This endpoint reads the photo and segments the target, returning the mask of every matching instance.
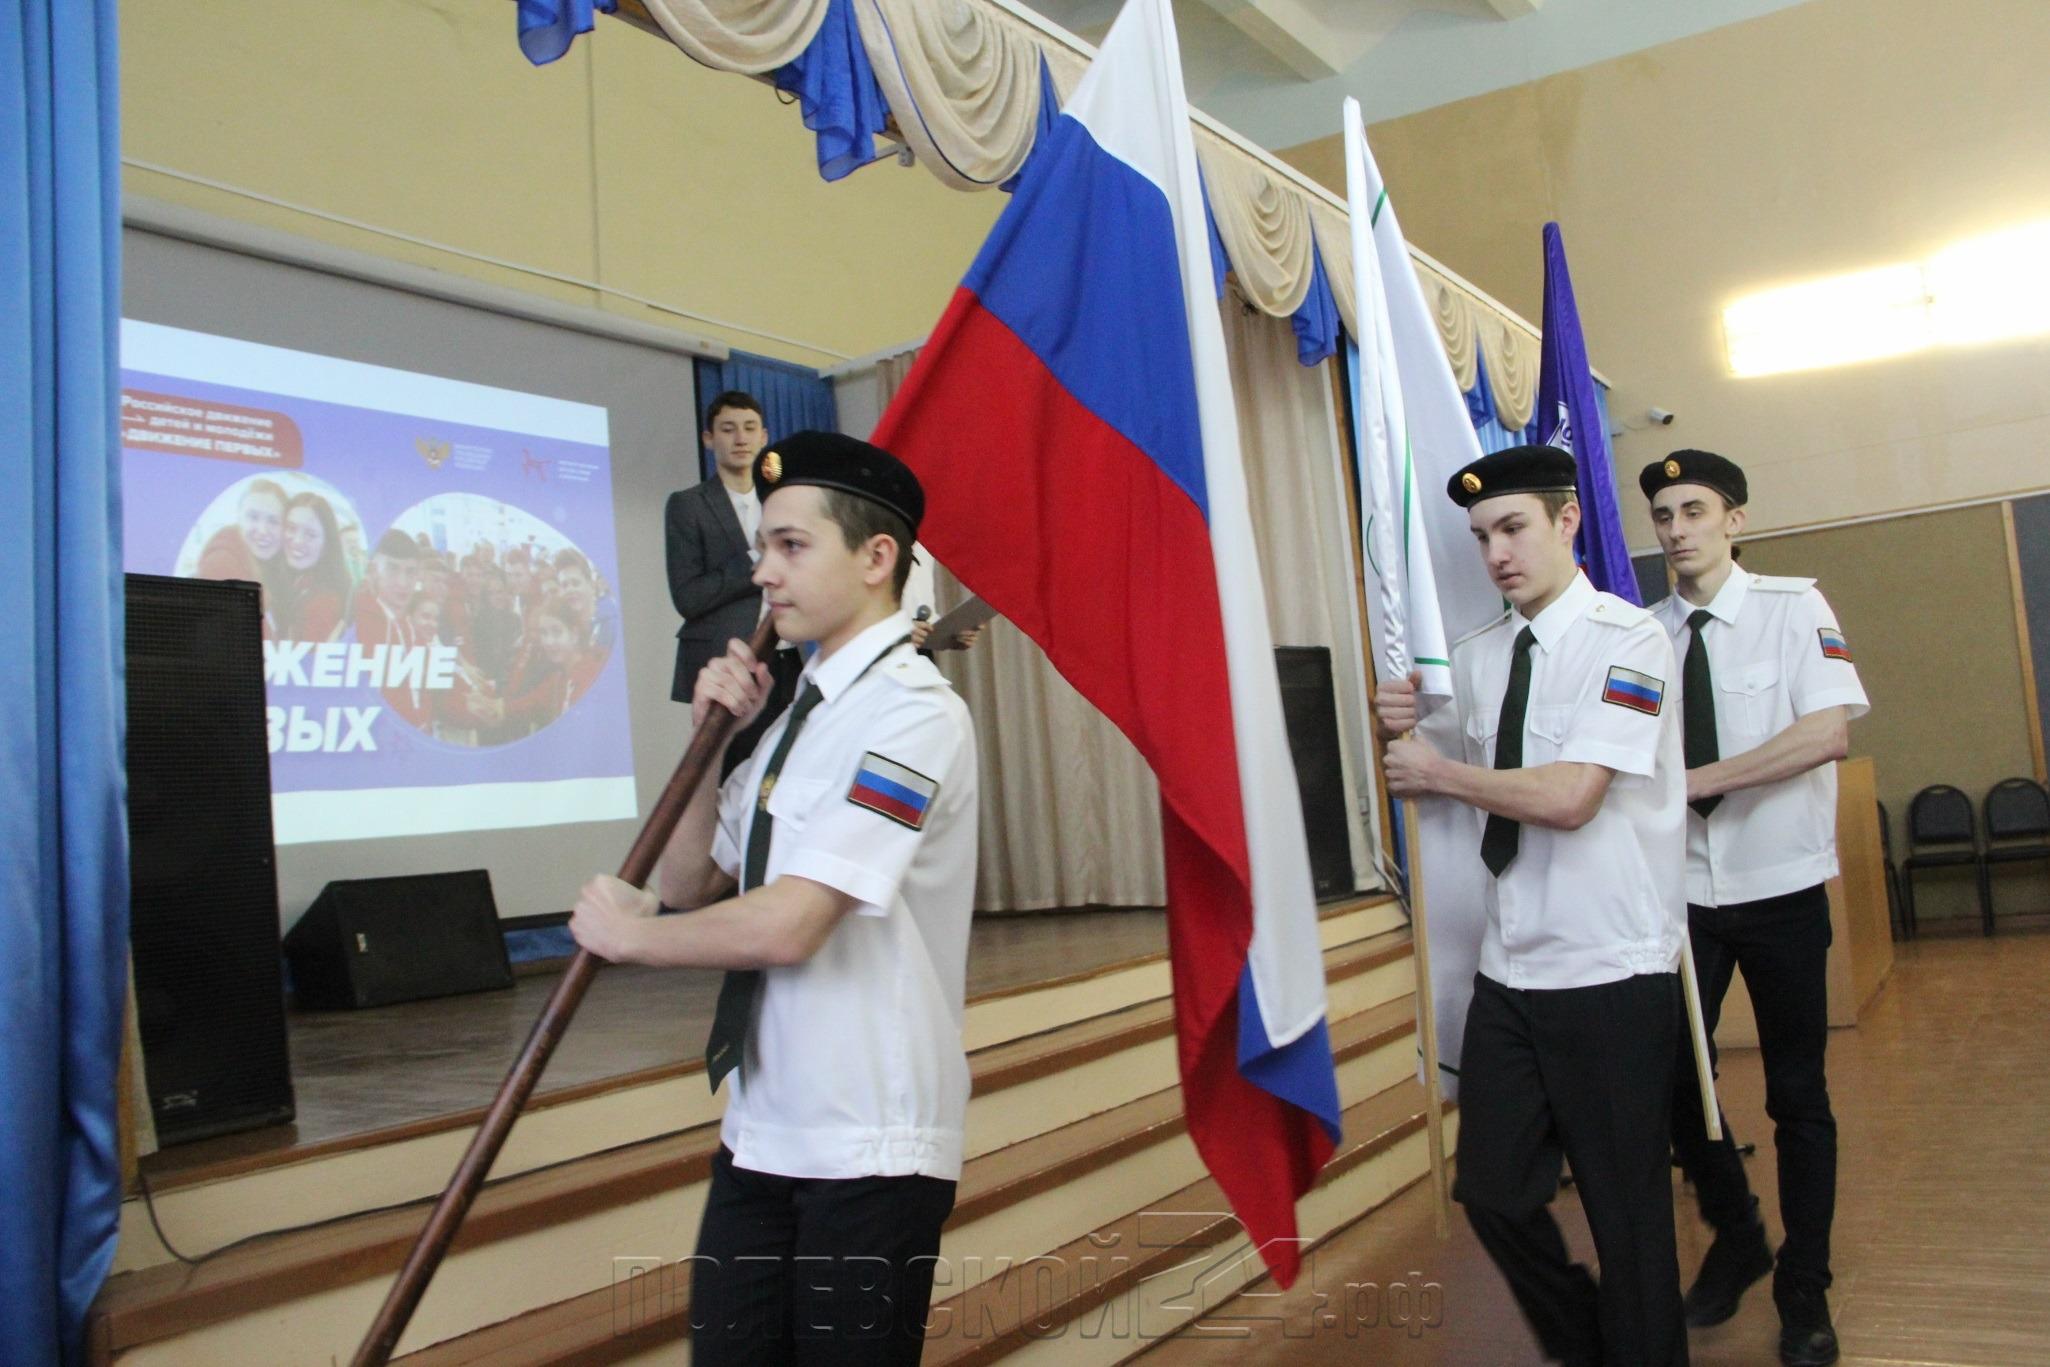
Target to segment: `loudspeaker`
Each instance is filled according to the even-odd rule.
[[[146,1088],[160,1143],[173,1144],[292,1120],[294,1109],[278,948],[278,910],[261,642],[261,591],[256,584],[126,575],[127,771],[131,874],[131,945]]]
[[[1350,855],[1347,812],[1351,800],[1344,781],[1329,649],[1324,647],[1277,647],[1275,652],[1286,728],[1300,793],[1314,888],[1319,901],[1345,896],[1355,892],[1354,871]]]
[[[303,1008],[354,1009],[513,986],[513,977],[488,873],[481,869],[461,872],[331,881],[284,940],[296,998]]]

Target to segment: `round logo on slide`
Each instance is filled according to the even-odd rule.
[[[386,698],[396,716],[446,743],[477,747],[505,745],[540,731],[578,705],[605,667],[618,637],[619,613],[611,587],[573,540],[525,509],[479,493],[453,492],[431,496],[402,512],[375,544],[355,611],[358,642],[451,647],[457,652],[452,684],[442,689],[387,687]]]
[[[182,543],[171,572],[182,577],[254,581],[263,587],[265,636],[274,639],[323,642],[338,639],[347,623],[349,602],[364,572],[366,557],[362,523],[354,504],[331,483],[298,470],[273,470],[231,482],[203,509]]]

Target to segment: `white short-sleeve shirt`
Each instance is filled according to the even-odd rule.
[[[1574,761],[1602,765],[1615,774],[1601,807],[1587,824],[1573,832],[1522,824],[1517,855],[1498,877],[1487,879],[1487,918],[1479,961],[1480,972],[1513,989],[1553,989],[1591,986],[1676,969],[1686,920],[1683,880],[1684,770],[1680,735],[1671,699],[1673,657],[1669,640],[1649,612],[1598,590],[1579,574],[1571,587],[1532,621],[1514,611],[1456,644],[1452,656],[1466,762],[1492,768],[1516,635],[1528,624],[1535,635],[1523,750],[1524,767]]]
[[[958,1180],[970,1078],[961,1035],[977,846],[977,754],[968,711],[935,666],[903,643],[911,624],[901,613],[861,633],[822,663],[814,656],[803,674],[824,696],[809,713],[766,800],[775,824],[764,881],[794,874],[834,888],[859,902],[805,964],[767,969],[743,1064],[732,1076],[721,1136],[741,1168],[807,1179],[915,1175]],[[765,767],[782,739],[787,713],[723,787],[713,858],[737,878]]]
[[[729,486],[726,491],[740,528],[751,558],[758,562],[760,553],[756,543],[761,517],[761,500],[756,490],[751,487],[745,491],[735,491]]]
[[[1854,719],[1870,707],[1833,611],[1810,579],[1762,576],[1735,568],[1707,607],[1713,618],[1703,628],[1715,693],[1718,752],[1726,759],[1758,747],[1805,715],[1842,705]],[[1727,906],[1785,894],[1822,883],[1839,872],[1835,838],[1837,782],[1835,764],[1826,764],[1777,782],[1728,792],[1707,819],[1688,811],[1687,896],[1690,903],[1707,906]],[[1686,621],[1697,608],[1676,593],[1652,608],[1673,639],[1676,658],[1683,658],[1692,637]],[[1670,698],[1676,712],[1685,702],[1677,671]]]

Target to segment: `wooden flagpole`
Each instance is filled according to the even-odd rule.
[[[389,1359],[555,1049],[559,1043],[602,961],[580,948],[549,999],[448,1184],[423,1227],[377,1315],[351,1362],[353,1367],[382,1367]],[[686,804],[729,739],[738,719],[722,708],[714,710],[697,730],[617,875],[637,888],[647,883]],[[759,659],[773,646],[773,620],[763,617],[749,644]]]
[[[1717,1098],[1700,1000],[1700,993],[1691,944],[1691,933],[1683,931],[1681,965],[1681,976],[1688,1019],[1690,1042],[1694,1058],[1707,1138],[1715,1142],[1722,1137],[1719,1102]]]
[[[1402,800],[1407,885],[1412,934],[1417,1024],[1421,1046],[1426,1097],[1425,1125],[1436,1234],[1441,1241],[1449,1237],[1449,1188],[1443,1130],[1443,1103],[1422,874],[1418,803],[1412,797]]]

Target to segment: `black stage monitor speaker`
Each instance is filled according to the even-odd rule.
[[[1275,651],[1286,727],[1299,787],[1314,887],[1320,901],[1351,895],[1356,889],[1349,845],[1347,810],[1351,800],[1344,782],[1329,648],[1322,647],[1277,647]]]
[[[131,941],[146,1087],[160,1143],[173,1144],[291,1120],[294,1112],[278,946],[278,910],[261,642],[261,592],[255,584],[130,575],[126,579],[126,647],[128,810],[131,851]]]
[[[482,869],[462,872],[331,881],[284,940],[296,997],[302,1008],[353,1009],[512,986],[513,978],[488,873]]]

